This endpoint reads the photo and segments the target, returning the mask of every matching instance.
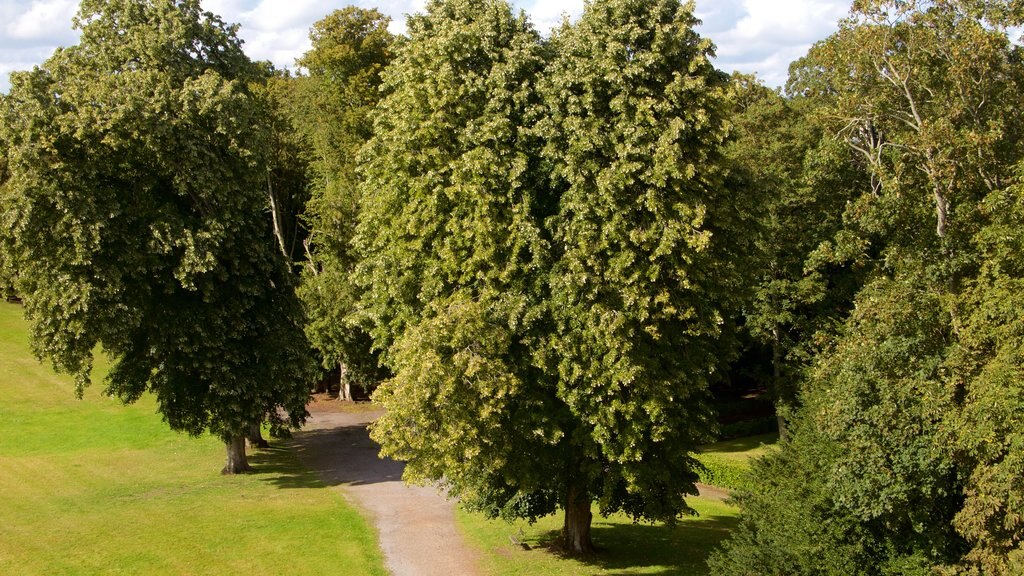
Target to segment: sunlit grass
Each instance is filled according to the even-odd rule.
[[[778,440],[778,432],[720,441],[703,447],[700,452],[724,460],[739,463],[747,463],[752,459],[760,456],[773,449]]]
[[[346,502],[300,466],[290,451],[279,448],[258,452],[250,459],[260,472],[250,475],[222,478],[223,446],[213,437],[192,438],[168,430],[149,397],[130,407],[102,395],[101,383],[88,389],[83,400],[75,400],[71,379],[55,375],[30,356],[20,307],[0,303],[0,574],[37,575],[66,574],[267,574],[385,574],[373,530]],[[95,379],[99,381],[105,368],[99,365]]]

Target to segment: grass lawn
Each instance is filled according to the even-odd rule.
[[[638,575],[645,574],[695,576],[707,574],[706,558],[737,523],[738,509],[722,502],[701,498],[690,498],[690,503],[699,513],[698,517],[685,519],[673,529],[662,525],[633,524],[627,516],[619,515],[604,519],[595,514],[592,537],[600,551],[596,558],[584,561],[564,557],[552,552],[549,545],[557,537],[561,527],[561,516],[551,516],[530,527],[526,522],[510,524],[500,520],[487,520],[480,515],[459,510],[457,514],[460,526],[468,541],[480,551],[485,574],[493,576],[546,575]],[[771,433],[719,442],[705,446],[700,453],[701,460],[714,465],[713,472],[723,479],[741,483],[741,477],[749,467],[748,461],[767,452],[778,439],[778,434]],[[530,546],[531,550],[526,550],[510,541],[510,536]]]
[[[751,488],[750,461],[774,449],[774,444],[778,439],[778,433],[771,433],[748,437],[722,441],[702,447],[696,457],[706,468],[701,473],[701,482],[733,490]]]
[[[746,465],[749,460],[762,455],[768,451],[774,449],[773,445],[777,443],[779,436],[777,432],[721,441],[704,446],[701,450],[701,454],[710,455],[723,460]]]
[[[487,576],[639,575],[644,574],[695,576],[707,574],[706,557],[736,524],[737,509],[724,503],[701,498],[691,498],[690,503],[699,513],[698,517],[685,519],[672,529],[660,524],[634,524],[624,515],[602,518],[595,513],[591,536],[599,552],[594,559],[581,560],[565,557],[552,551],[549,545],[557,537],[561,527],[561,514],[545,518],[532,526],[525,522],[510,524],[501,520],[487,520],[481,515],[458,510],[457,517],[461,528],[471,546],[481,551],[481,566]],[[529,551],[511,542],[510,535],[530,546]]]
[[[155,412],[155,404],[149,396],[129,408],[101,394],[102,384],[92,386],[81,401],[75,399],[71,379],[54,374],[31,357],[19,306],[3,303],[0,307],[0,574],[36,575],[79,574],[271,575],[332,574],[386,574],[373,530],[354,509],[300,466],[289,451],[280,447],[256,452],[249,460],[259,469],[256,474],[233,477],[219,476],[224,456],[223,445],[209,436],[196,439],[170,431]],[[100,382],[105,367],[99,365],[94,380]]]

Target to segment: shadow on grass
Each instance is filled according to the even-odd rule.
[[[253,466],[252,474],[262,481],[282,489],[297,489],[322,488],[326,485],[312,472],[301,466],[296,459],[291,447],[284,443],[276,443],[267,448],[252,450],[248,456],[249,463]]]
[[[737,526],[738,518],[730,516],[703,516],[682,521],[674,527],[657,525],[616,522],[595,518],[592,530],[592,537],[598,552],[593,556],[575,559],[606,574],[617,576],[635,575],[640,569],[645,574],[657,574],[667,576],[701,576],[709,573],[706,562],[709,555],[729,534]],[[557,545],[560,532],[550,531],[538,538],[535,544],[541,551],[565,558],[570,558]]]
[[[759,448],[762,444],[774,444],[778,442],[779,438],[778,433],[770,433],[721,441],[703,447],[701,452],[732,453],[745,452]]]

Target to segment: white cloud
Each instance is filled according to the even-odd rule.
[[[52,40],[74,38],[71,29],[71,21],[77,10],[78,4],[77,0],[35,0],[29,5],[27,10],[9,20],[6,29],[7,36],[13,39],[24,40]]]
[[[848,13],[849,0],[732,0],[732,26],[716,30],[703,30],[717,45],[716,65],[727,71],[737,70],[747,73],[756,73],[768,85],[779,86],[785,83],[790,62],[804,55],[813,43],[828,36],[837,29],[838,21]]]
[[[562,22],[564,16],[568,15],[571,21],[577,19],[583,11],[584,4],[583,0],[561,0],[557,1],[545,0],[535,0],[529,5],[517,1],[517,5],[528,12],[535,27],[541,34],[546,35],[554,28],[558,27]]]
[[[849,0],[697,0],[696,15],[704,21],[699,31],[713,40],[718,46],[716,64],[727,71],[757,72],[768,85],[780,85],[785,81],[788,63],[804,54],[811,44],[833,32],[838,19],[846,14]],[[375,7],[394,19],[389,28],[396,33],[405,33],[405,14],[424,11],[427,0],[203,0],[204,9],[219,15],[227,22],[241,24],[239,33],[250,56],[255,59],[269,60],[279,67],[289,67],[309,48],[308,31],[311,24],[334,10],[354,3],[366,8]],[[0,91],[8,90],[7,71],[28,68],[43,61],[57,46],[75,43],[77,36],[70,24],[78,0],[0,0]],[[583,10],[584,0],[514,0],[515,7],[525,9],[538,30],[545,34],[560,23],[564,12],[575,20]]]

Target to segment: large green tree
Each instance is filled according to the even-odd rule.
[[[198,0],[84,0],[75,21],[81,32],[80,44],[58,50],[43,65],[30,72],[14,74],[2,113],[10,160],[11,182],[4,190],[4,250],[18,268],[17,288],[25,301],[35,352],[61,370],[75,375],[79,389],[89,383],[93,355],[100,347],[113,363],[106,382],[108,392],[130,402],[151,390],[168,425],[195,435],[208,430],[224,439],[228,449],[227,474],[246,470],[244,437],[250,426],[269,418],[274,425],[298,425],[304,419],[310,369],[301,313],[286,266],[275,248],[269,217],[265,215],[270,138],[267,132],[267,104],[251,92],[250,84],[262,82],[265,74],[246,57],[233,27],[201,9]]]
[[[602,514],[622,510],[638,519],[671,521],[690,510],[683,496],[695,493],[696,465],[690,451],[712,437],[713,419],[705,397],[723,352],[723,334],[739,276],[730,264],[736,207],[723,185],[726,175],[721,154],[728,80],[707,61],[712,45],[693,31],[692,7],[674,1],[614,0],[590,3],[579,23],[559,31],[553,42],[543,44],[524,16],[514,16],[506,2],[491,0],[431,1],[425,14],[409,19],[410,37],[385,75],[386,97],[378,109],[374,137],[363,151],[363,208],[357,236],[363,285],[362,314],[374,322],[373,336],[394,376],[375,395],[389,410],[372,429],[385,454],[407,461],[407,478],[443,482],[452,494],[493,515],[533,518],[564,509],[564,544],[571,553],[591,553],[591,505],[598,501]]]
[[[847,146],[831,137],[814,113],[816,98],[805,96],[786,97],[760,84],[755,77],[734,74],[732,130],[726,153],[732,163],[735,178],[758,202],[757,227],[747,233],[756,238],[752,270],[755,289],[753,297],[743,310],[743,323],[751,351],[738,362],[760,357],[768,359],[770,377],[763,379],[776,405],[780,432],[785,436],[784,412],[797,404],[798,383],[818,344],[829,336],[848,311],[853,294],[859,286],[859,274],[848,269],[814,266],[808,256],[822,242],[830,239],[843,227],[842,214],[845,203],[858,194],[866,180],[866,172],[857,165]]]
[[[320,354],[325,367],[341,369],[340,398],[348,399],[351,382],[368,388],[386,376],[371,348],[371,341],[364,327],[353,315],[359,292],[352,279],[356,259],[351,244],[359,212],[359,191],[356,171],[358,151],[372,134],[373,110],[381,96],[381,73],[393,57],[394,36],[387,30],[390,19],[377,11],[349,7],[332,13],[314,24],[310,34],[313,46],[298,62],[308,73],[294,79],[292,119],[296,132],[302,136],[307,150],[312,194],[307,206],[306,216],[311,232],[307,246],[309,258],[299,293],[306,307],[309,320],[305,328],[311,342]]]
[[[713,438],[713,418],[707,402],[708,386],[731,352],[730,318],[746,289],[740,273],[752,239],[742,234],[748,210],[726,184],[726,163],[721,151],[726,135],[728,78],[709,63],[712,43],[696,34],[693,6],[672,0],[612,0],[589,3],[578,23],[560,31],[552,41],[556,56],[546,71],[541,88],[546,113],[538,128],[546,140],[542,155],[558,202],[556,213],[545,222],[553,245],[552,268],[548,275],[553,332],[548,342],[557,380],[557,396],[570,412],[565,451],[567,528],[574,548],[587,548],[590,499],[597,497],[603,513],[622,510],[636,518],[670,521],[689,510],[683,496],[695,493],[696,468],[690,452]]]
[[[954,449],[955,462],[968,473],[964,503],[954,519],[954,526],[972,546],[963,563],[975,573],[1008,576],[1024,572],[1024,315],[1024,179],[1018,168],[1018,182],[988,195],[980,207],[986,221],[973,240],[981,265],[979,273],[966,283],[959,302],[963,317],[958,344],[945,366],[952,375],[958,410],[945,420],[943,442]]]
[[[451,494],[497,512],[520,492],[534,492],[548,487],[549,463],[557,460],[561,418],[553,402],[552,382],[535,361],[543,327],[543,272],[549,266],[538,220],[544,210],[544,182],[537,170],[537,139],[526,129],[538,104],[534,81],[544,63],[544,49],[525,17],[514,17],[508,4],[500,0],[431,1],[425,13],[408,18],[409,36],[384,76],[387,94],[375,113],[374,135],[362,155],[362,206],[356,242],[360,257],[361,313],[373,323],[372,335],[393,375],[374,395],[389,410],[372,428],[385,453],[407,462],[405,478],[425,481],[444,480]]]

